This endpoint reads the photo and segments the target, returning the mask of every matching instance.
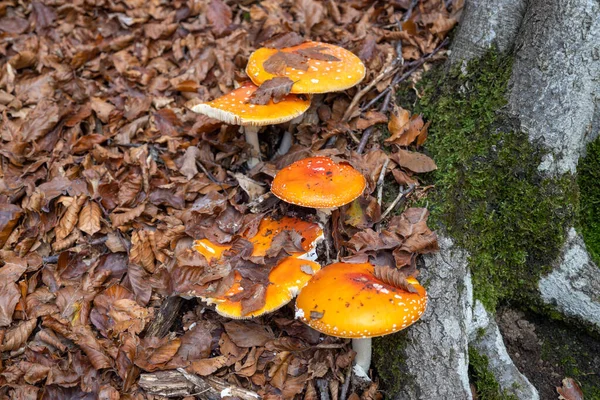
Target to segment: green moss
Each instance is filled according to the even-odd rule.
[[[595,263],[600,266],[600,137],[588,145],[586,157],[579,162],[578,169],[578,176],[577,181],[581,191],[580,200],[580,229],[587,248]]]
[[[444,228],[457,244],[469,252],[475,297],[481,300],[488,310],[494,310],[499,301],[519,297],[524,293],[533,293],[540,275],[550,269],[549,264],[557,256],[566,234],[565,228],[573,219],[577,189],[570,174],[555,179],[543,175],[537,170],[545,151],[542,146],[530,143],[526,134],[517,130],[517,124],[504,112],[506,88],[511,69],[511,59],[491,50],[483,59],[470,62],[465,70],[438,71],[425,77],[421,85],[421,97],[415,112],[421,112],[431,123],[426,150],[436,161],[439,169],[426,178],[437,186],[429,200],[432,219]]]
[[[494,374],[489,369],[489,361],[487,357],[479,353],[473,347],[469,347],[469,368],[470,380],[475,386],[478,400],[516,400],[516,397],[505,392],[501,391],[499,384],[495,378]]]
[[[405,357],[404,353],[408,340],[406,331],[401,331],[394,334],[376,338],[373,339],[372,353],[373,365],[377,372],[377,376],[381,379],[384,384],[384,398],[388,399],[397,397],[405,386],[410,383],[413,378],[406,370],[404,361]]]

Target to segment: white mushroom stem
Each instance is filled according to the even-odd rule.
[[[258,137],[258,132],[261,127],[253,126],[245,126],[241,128],[244,130],[246,142],[252,146],[252,154],[249,158],[247,162],[249,168],[252,168],[257,165],[260,161],[260,147]]]
[[[354,373],[364,379],[368,379],[368,373],[370,366],[371,362],[372,346],[372,338],[362,338],[360,339],[352,339],[352,349],[356,352],[356,356],[354,360]]]
[[[336,208],[319,208],[316,209],[319,220],[323,228],[323,231],[326,236],[329,232],[327,230],[327,226],[329,218],[332,212]],[[331,251],[330,249],[328,237],[325,237],[326,260],[327,264],[331,263],[330,255]]]
[[[275,157],[284,155],[288,152],[291,147],[293,141],[292,134],[290,131],[291,129],[291,125],[290,128],[284,132],[278,149],[275,154]]]

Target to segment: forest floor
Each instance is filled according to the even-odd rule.
[[[277,171],[295,161],[316,154],[353,164],[368,180],[364,196],[333,213],[329,233],[334,256],[344,260],[377,260],[415,273],[416,255],[436,250],[435,236],[426,226],[427,210],[405,207],[428,193],[415,174],[435,169],[435,162],[417,151],[427,137],[427,125],[421,117],[395,106],[394,84],[417,81],[422,71],[445,60],[448,33],[456,24],[463,2],[439,0],[380,2],[326,0],[225,2],[221,0],[173,1],[26,2],[0,1],[0,261],[0,396],[22,399],[155,398],[151,386],[141,387],[140,377],[155,378],[163,371],[181,371],[167,383],[181,383],[179,397],[195,393],[205,384],[237,391],[238,397],[313,399],[327,391],[332,399],[379,399],[377,375],[370,387],[347,387],[353,355],[348,341],[322,335],[294,319],[293,305],[253,320],[230,320],[195,297],[230,289],[237,273],[243,275],[243,310],[250,312],[263,306],[268,274],[275,261],[288,254],[283,235],[271,247],[267,258],[248,260],[232,251],[224,262],[213,264],[191,248],[194,240],[206,239],[223,245],[248,243],[265,217],[293,216],[316,222],[314,211],[291,206],[271,197],[260,203]],[[230,91],[247,79],[244,68],[252,51],[289,33],[343,47],[355,53],[366,64],[367,76],[357,88],[315,97],[300,123],[265,127],[260,134],[262,162],[248,170],[249,147],[237,128],[189,111],[189,104],[209,101]],[[390,202],[382,202],[377,190],[386,179],[411,192],[386,215]],[[283,131],[294,130],[294,144],[286,155],[274,157]]]

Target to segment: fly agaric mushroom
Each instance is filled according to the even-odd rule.
[[[287,257],[282,260],[273,268],[269,274],[269,283],[266,289],[264,306],[259,309],[244,314],[242,302],[239,295],[244,291],[240,284],[242,278],[239,273],[235,273],[235,282],[225,295],[214,298],[202,298],[209,304],[216,304],[215,309],[220,315],[234,319],[244,319],[251,318],[276,311],[291,301],[321,267],[319,264],[313,261],[301,259],[294,257]]]
[[[282,49],[260,48],[251,54],[246,69],[246,73],[255,84],[259,85],[268,80],[278,76],[284,76],[290,78],[294,83],[290,93],[301,93],[310,94],[325,93],[345,90],[352,87],[361,82],[367,72],[365,66],[359,58],[351,52],[341,47],[326,43],[309,41],[299,45]],[[278,54],[283,53],[281,60],[285,68],[276,67],[280,73],[268,72],[269,70],[275,72],[269,65],[269,59]],[[303,58],[303,62],[297,63],[290,62],[285,66],[286,58],[290,53]]]
[[[326,43],[309,41],[298,45],[282,49],[260,48],[251,54],[246,69],[246,73],[255,84],[259,86],[268,80],[278,77],[289,77],[294,83],[291,88],[291,93],[306,94],[319,94],[346,90],[358,84],[364,79],[366,72],[365,66],[361,60],[351,52],[341,47]],[[292,141],[291,132],[286,131],[282,139],[277,154],[286,154],[291,146]]]
[[[426,309],[427,297],[425,290],[413,276],[406,278],[408,290],[393,280],[380,277],[375,268],[387,268],[400,272],[390,267],[375,267],[369,263],[359,264],[337,263],[326,266],[316,274],[301,291],[296,300],[296,317],[317,331],[333,336],[352,339],[352,345],[357,354],[355,360],[355,372],[360,376],[367,377],[367,372],[370,366],[372,337],[387,335],[406,328],[418,320]]]
[[[305,207],[315,208],[321,223],[325,226],[332,210],[351,202],[362,194],[366,186],[366,181],[363,175],[348,164],[336,164],[331,158],[320,156],[303,159],[295,162],[281,170],[276,175],[271,186],[271,190],[274,195],[285,202]],[[329,257],[329,251],[327,247],[327,257]]]
[[[253,245],[253,249],[252,256],[259,257],[264,256],[271,246],[273,240],[276,235],[283,231],[297,231],[302,237],[301,246],[304,251],[303,253],[296,253],[290,255],[301,259],[316,260],[316,246],[323,238],[323,231],[317,224],[290,217],[284,217],[277,221],[266,216],[260,223],[256,234],[248,239]],[[209,263],[220,259],[224,251],[230,249],[231,245],[223,245],[215,244],[207,239],[202,239],[194,241],[194,249],[204,256]]]
[[[305,112],[310,107],[310,98],[303,97],[292,94],[285,95],[282,100],[275,104],[271,99],[266,105],[252,104],[248,102],[258,87],[251,82],[246,82],[233,91],[207,103],[198,104],[191,107],[192,111],[217,119],[229,124],[242,126],[245,134],[246,142],[251,145],[256,155],[260,157],[260,149],[258,139],[258,131],[260,126],[283,123],[291,120]],[[249,157],[248,164],[251,168],[259,162],[259,157]]]

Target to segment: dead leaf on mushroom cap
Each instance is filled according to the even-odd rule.
[[[258,89],[253,93],[249,101],[250,104],[261,105],[267,105],[272,99],[273,103],[279,103],[283,98],[289,94],[294,83],[289,77],[276,77],[262,83]]]

